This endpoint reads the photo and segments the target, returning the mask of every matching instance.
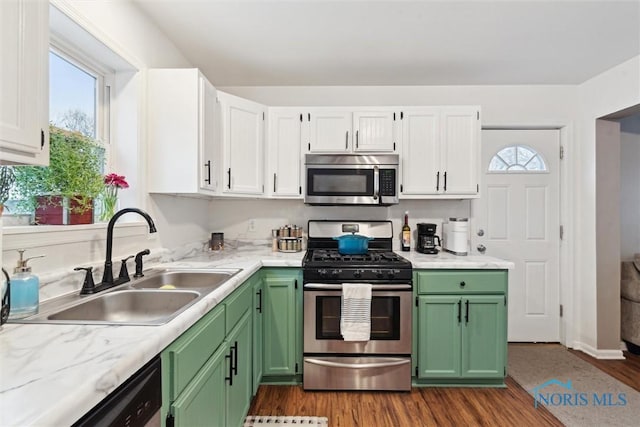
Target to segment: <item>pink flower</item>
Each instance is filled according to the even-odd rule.
[[[125,179],[125,176],[118,175],[114,173],[109,174],[105,175],[104,179],[104,183],[106,186],[110,186],[118,188],[128,188],[129,186]]]

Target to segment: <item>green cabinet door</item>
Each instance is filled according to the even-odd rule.
[[[506,297],[502,295],[470,295],[462,298],[463,311],[462,334],[462,375],[467,378],[501,378],[505,377],[506,335]]]
[[[460,296],[436,295],[418,296],[418,378],[459,378],[461,371],[461,328],[461,300]]]
[[[170,405],[169,412],[176,427],[190,427],[199,426],[222,427],[226,426],[225,416],[226,412],[225,391],[226,386],[225,379],[230,370],[229,361],[225,356],[227,355],[227,345],[221,345],[219,349],[215,352],[181,394],[179,398]]]
[[[299,320],[296,315],[297,309],[296,288],[301,286],[298,268],[289,273],[283,269],[273,269],[265,272],[264,279],[264,357],[263,361],[264,365],[263,376],[270,376],[294,375],[296,371],[299,341],[297,337],[300,332]]]
[[[252,376],[252,335],[251,331],[252,311],[248,309],[227,337],[227,347],[231,349],[233,372],[233,378],[230,384],[228,383],[226,390],[226,403],[227,415],[226,426],[233,427],[240,427],[243,423],[251,402],[253,377]]]
[[[262,276],[259,272],[252,276],[253,298],[254,302],[253,307],[253,326],[252,330],[253,342],[253,373],[252,394],[255,396],[262,378],[263,370],[263,341],[264,297],[264,290]]]

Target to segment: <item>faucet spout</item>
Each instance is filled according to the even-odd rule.
[[[102,281],[100,285],[104,285],[105,289],[114,285],[114,281],[112,267],[113,230],[116,222],[122,215],[129,213],[136,213],[143,217],[148,223],[150,233],[154,233],[157,231],[154,222],[148,213],[136,208],[124,208],[115,213],[108,223],[107,229],[106,252],[106,257]]]

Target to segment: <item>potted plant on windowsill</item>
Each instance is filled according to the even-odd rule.
[[[93,222],[93,201],[103,191],[103,178],[100,172],[105,151],[94,140],[77,132],[69,131],[50,125],[50,163],[49,167],[23,166],[14,168],[16,179],[14,189],[19,200],[18,205],[21,210],[35,211],[35,224],[87,224]]]

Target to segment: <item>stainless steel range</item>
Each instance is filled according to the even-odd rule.
[[[410,262],[392,251],[393,230],[391,221],[354,222],[350,221],[309,221],[308,229],[309,233],[308,249],[303,260],[304,322],[304,388],[311,390],[411,390],[412,279],[412,266]],[[370,339],[365,341],[344,341],[341,332],[342,283],[368,283],[372,286],[370,312]],[[358,229],[358,234],[371,237],[366,254],[352,255],[341,255],[338,250],[338,242],[332,238],[347,234],[341,230],[353,230]]]

